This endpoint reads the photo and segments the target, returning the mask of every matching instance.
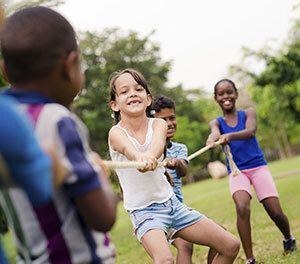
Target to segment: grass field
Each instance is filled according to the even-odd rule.
[[[218,180],[207,180],[185,186],[183,189],[186,204],[198,210],[226,227],[229,231],[238,236],[235,224],[235,212],[234,205],[230,196],[228,188],[228,178]],[[282,256],[282,236],[261,206],[255,196],[252,200],[252,208],[251,215],[254,252],[259,263],[271,264],[284,263],[295,264],[300,263],[300,250],[288,256]],[[300,155],[291,159],[269,163],[270,167],[275,179],[280,196],[281,205],[289,219],[292,231],[295,237],[300,239],[300,173],[283,177],[288,172],[300,169]],[[140,264],[152,263],[150,259],[132,234],[132,227],[128,215],[120,202],[118,210],[118,219],[111,233],[112,239],[117,249],[117,264]],[[207,248],[196,245],[194,246],[193,263],[205,263]],[[9,252],[10,259],[12,259],[14,252],[10,238],[8,234],[5,238],[4,243]],[[244,263],[244,254],[242,248],[235,263]],[[175,253],[173,246],[171,250]],[[299,247],[300,241],[297,241]]]
[[[228,178],[218,180],[207,180],[185,186],[183,190],[186,204],[198,210],[226,227],[229,231],[238,236],[235,223],[235,212],[234,205],[230,196],[228,186]],[[300,262],[300,251],[288,256],[282,256],[282,236],[268,216],[255,196],[252,200],[251,210],[252,231],[254,252],[259,263],[271,264],[284,263],[295,264]],[[274,176],[279,193],[282,207],[289,219],[292,232],[296,238],[300,239],[300,173],[292,176],[284,177],[279,177],[283,174],[300,168],[300,155],[291,159],[274,162],[269,164],[271,170]],[[143,264],[152,263],[142,247],[132,234],[132,227],[128,216],[121,203],[119,204],[118,219],[112,231],[112,239],[116,246],[118,253],[117,264],[139,263]],[[200,263],[205,263],[207,248],[196,245],[194,247],[193,262],[197,264]],[[242,248],[235,263],[244,263],[244,254]],[[173,246],[171,250],[175,253]],[[297,244],[300,245],[299,239]]]

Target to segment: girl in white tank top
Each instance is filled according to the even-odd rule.
[[[134,168],[125,168],[116,170],[123,192],[124,206],[126,210],[133,210],[143,208],[153,203],[158,203],[167,201],[173,194],[172,188],[164,175],[165,167],[158,167],[153,171],[148,171],[143,173]],[[150,149],[153,135],[153,122],[157,121],[152,118],[148,118],[146,139],[144,144],[140,144],[137,140],[128,133],[127,130],[119,125],[115,125],[113,129],[117,131],[117,133],[124,133],[134,147],[139,152],[145,152]],[[128,161],[128,158],[120,152],[116,151],[109,145],[110,154],[113,161]],[[158,161],[162,161],[163,157],[162,154]]]
[[[113,161],[145,161],[145,167],[138,170],[133,168],[120,169],[116,170],[123,191],[124,205],[130,216],[137,237],[155,263],[173,263],[173,258],[167,238],[180,237],[192,243],[200,244],[212,247],[217,251],[212,263],[233,263],[239,248],[239,241],[232,235],[197,211],[190,209],[180,202],[176,197],[164,174],[165,169],[157,166],[162,159],[166,142],[167,124],[163,119],[154,119],[146,117],[150,113],[151,96],[144,78],[137,70],[127,69],[113,75],[110,81],[111,96],[110,105],[114,113],[117,124],[110,129],[109,136],[109,144],[110,154]]]

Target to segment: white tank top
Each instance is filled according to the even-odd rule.
[[[116,169],[120,184],[123,191],[124,206],[126,210],[134,210],[143,208],[153,203],[161,203],[166,201],[174,194],[171,186],[164,175],[165,169],[164,167],[158,167],[156,170],[143,173],[134,168],[130,168]],[[153,133],[153,118],[149,118],[146,139],[144,144],[140,144],[135,138],[131,137],[125,129],[118,125],[114,126],[124,131],[127,136],[137,150],[141,152],[147,151],[151,144]],[[129,161],[124,155],[112,149],[109,143],[110,156],[113,161]],[[159,160],[163,159],[162,155]]]

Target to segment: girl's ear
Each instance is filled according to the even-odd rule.
[[[110,101],[109,106],[110,104],[111,109],[115,112],[118,112],[120,110],[118,106],[115,101]]]

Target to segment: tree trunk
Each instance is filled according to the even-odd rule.
[[[274,138],[275,147],[276,147],[279,158],[280,159],[285,159],[286,157],[286,155],[283,147],[277,135],[275,133]]]
[[[287,157],[291,157],[292,155],[292,151],[288,138],[286,131],[286,130],[283,124],[279,124],[279,130],[282,141]]]

